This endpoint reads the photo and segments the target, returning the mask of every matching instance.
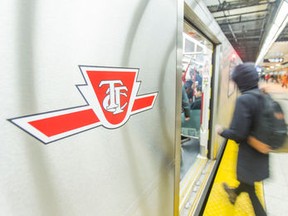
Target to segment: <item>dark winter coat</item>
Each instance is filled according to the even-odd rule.
[[[200,109],[201,109],[201,100],[202,102],[201,97],[195,98],[195,101],[191,104],[190,109],[192,110],[197,109],[195,110]]]
[[[190,117],[190,107],[189,102],[184,86],[182,86],[182,109],[184,113],[184,116],[187,117],[185,118]]]
[[[269,154],[263,154],[259,152],[253,148],[247,143],[247,139],[249,135],[253,129],[256,116],[258,112],[258,98],[251,94],[243,94],[237,99],[234,113],[230,128],[223,131],[221,136],[234,140],[239,144],[239,148],[237,164],[237,179],[242,182],[252,184],[256,181],[260,181],[264,179],[269,177]]]
[[[247,139],[253,130],[255,126],[257,118],[257,114],[261,110],[260,102],[260,98],[258,98],[254,95],[247,93],[247,91],[252,90],[258,91],[258,75],[256,71],[251,65],[245,64],[236,67],[236,72],[234,71],[232,75],[232,78],[238,87],[242,94],[237,98],[234,112],[232,120],[229,129],[224,130],[221,134],[223,137],[234,140],[239,144],[239,149],[237,163],[237,179],[242,182],[252,184],[256,181],[260,181],[264,179],[269,177],[269,154],[263,154],[259,152],[253,148],[247,143]]]

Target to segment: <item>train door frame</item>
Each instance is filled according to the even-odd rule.
[[[212,121],[213,114],[215,114],[215,110],[214,107],[218,105],[214,103],[217,94],[218,93],[214,91],[214,89],[218,89],[219,84],[218,86],[219,77],[214,75],[219,74],[219,70],[215,69],[219,68],[219,64],[220,48],[221,44],[217,43],[214,42],[208,35],[203,32],[203,30],[199,29],[198,26],[191,22],[191,20],[184,15],[184,19],[183,22],[185,22],[185,21],[203,37],[213,45],[212,49],[211,62],[211,67],[209,70],[209,77],[208,84],[210,88],[210,91],[208,95],[209,97],[209,102],[211,103],[207,104],[208,108],[208,110],[203,110],[203,113],[208,112],[209,116],[203,116],[201,117],[208,121],[207,122],[208,131],[203,131],[201,132],[205,135],[204,139],[201,144],[202,145],[202,149],[200,149],[201,156],[204,157],[211,159],[213,158],[212,155],[210,147],[211,147],[211,139],[212,135],[210,130],[209,129],[213,126]],[[216,60],[217,55],[218,56],[218,60]],[[203,77],[203,79],[205,78],[207,77]],[[216,81],[217,83],[214,82]]]
[[[203,5],[196,10],[197,4],[203,4],[201,3],[193,4],[189,5],[185,1],[184,6],[184,15],[183,24],[185,20],[186,21],[203,36],[209,41],[213,44],[210,73],[210,90],[209,107],[208,126],[206,146],[206,156],[208,160],[213,163],[207,163],[210,168],[209,169],[208,176],[205,181],[206,183],[211,181],[215,172],[217,165],[215,158],[220,158],[223,147],[222,143],[218,143],[217,137],[213,129],[215,125],[217,114],[218,106],[219,106],[218,102],[219,86],[221,77],[220,68],[220,61],[222,54],[222,42],[226,40],[221,34],[221,29],[219,35],[213,31],[215,26],[206,24],[208,23],[215,25],[216,21],[209,23],[209,17],[207,18],[203,15],[198,16],[199,12],[198,10],[205,10]],[[209,187],[204,187],[201,192],[200,199],[198,195],[197,203],[193,210],[190,209],[194,207],[190,206],[189,215],[191,215],[191,212],[200,212],[201,207],[205,201],[205,194],[207,194],[209,190]],[[179,213],[174,215],[182,215],[181,210],[181,201],[182,200],[178,200],[179,206]],[[183,196],[179,190],[179,195],[180,199]],[[189,188],[192,190],[192,187]],[[195,8],[195,10],[191,11]],[[182,205],[183,208],[183,202]]]
[[[203,109],[201,115],[201,119],[204,119],[201,123],[200,134],[200,151],[197,160],[200,162],[195,162],[196,165],[192,165],[188,173],[181,182],[180,191],[180,201],[179,210],[181,214],[186,214],[183,212],[187,212],[187,206],[190,203],[195,203],[196,198],[191,191],[195,190],[195,185],[199,186],[199,184],[203,179],[202,171],[207,168],[210,169],[213,165],[213,163],[209,163],[207,159],[208,159],[211,145],[210,142],[210,135],[209,130],[211,126],[211,107],[212,101],[211,103],[212,96],[211,92],[213,91],[212,86],[214,78],[213,79],[214,74],[213,73],[214,67],[213,63],[215,58],[214,49],[215,45],[209,38],[184,16],[183,25],[186,20],[188,25],[192,28],[207,41],[212,44],[212,48],[209,52],[211,51],[212,53],[209,59],[210,63],[211,63],[207,73],[203,77],[203,84],[205,85],[203,93],[207,98],[204,103]],[[207,49],[206,45],[202,45],[205,49]],[[199,191],[204,190],[203,186]],[[191,208],[195,208],[196,204]]]
[[[220,88],[219,90],[219,85],[221,77],[220,68],[220,59],[222,55],[222,44],[213,42],[205,33],[196,26],[193,24],[188,20],[185,21],[188,21],[191,26],[210,42],[213,44],[211,63],[210,74],[210,78],[209,82],[211,91],[209,96],[210,96],[209,112],[208,129],[207,140],[202,141],[207,143],[206,148],[207,149],[202,149],[201,156],[205,157],[205,156],[209,159],[216,159],[218,152],[219,148],[217,138],[216,140],[213,138],[217,137],[214,130],[210,130],[210,129],[215,128],[215,124],[216,120],[215,118],[217,115],[219,105],[218,102],[217,97],[219,94]],[[213,143],[217,143],[217,146],[214,146]],[[206,154],[204,151],[207,150]],[[204,143],[203,146],[205,146]]]

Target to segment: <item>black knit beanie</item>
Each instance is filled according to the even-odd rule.
[[[254,63],[247,62],[249,63],[245,63],[237,65],[234,69],[232,73],[232,79],[236,84],[241,92],[247,91],[248,90],[253,89],[258,87],[259,76]]]

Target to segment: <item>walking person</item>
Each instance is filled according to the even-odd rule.
[[[286,72],[282,77],[282,81],[281,79],[282,83],[282,87],[285,88],[283,87],[287,88],[288,81],[288,77]]]
[[[267,215],[255,192],[255,182],[261,181],[269,177],[269,154],[270,148],[268,145],[264,144],[257,150],[248,143],[248,138],[253,132],[253,130],[256,126],[257,114],[261,110],[260,99],[254,95],[249,93],[249,91],[259,91],[258,84],[259,79],[254,63],[244,63],[244,64],[237,65],[232,73],[232,79],[240,90],[241,94],[237,99],[235,108],[230,127],[226,129],[219,125],[216,126],[217,133],[223,137],[236,141],[239,145],[237,164],[237,179],[240,183],[237,188],[231,188],[225,183],[223,183],[224,189],[228,195],[229,201],[233,204],[236,202],[237,198],[243,191],[248,193],[254,209],[256,216],[265,216]]]

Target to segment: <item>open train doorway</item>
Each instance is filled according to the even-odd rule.
[[[186,90],[182,92],[186,95],[183,98],[188,99],[189,117],[187,117],[187,107],[182,107],[181,120],[181,162],[180,179],[182,180],[196,162],[198,158],[206,158],[207,153],[209,110],[210,98],[212,54],[213,52],[213,44],[203,36],[194,28],[186,22],[184,22],[183,43],[182,74],[182,87]]]
[[[196,195],[200,190],[200,179],[209,161],[207,157],[208,149],[209,124],[210,110],[212,66],[213,44],[202,34],[187,21],[184,18],[183,35],[183,46],[182,69],[182,97],[182,101],[184,98],[188,99],[189,117],[187,119],[187,107],[183,107],[185,103],[182,102],[181,124],[181,154],[180,177],[180,215],[186,215],[186,211],[193,205],[191,198],[197,201]]]

